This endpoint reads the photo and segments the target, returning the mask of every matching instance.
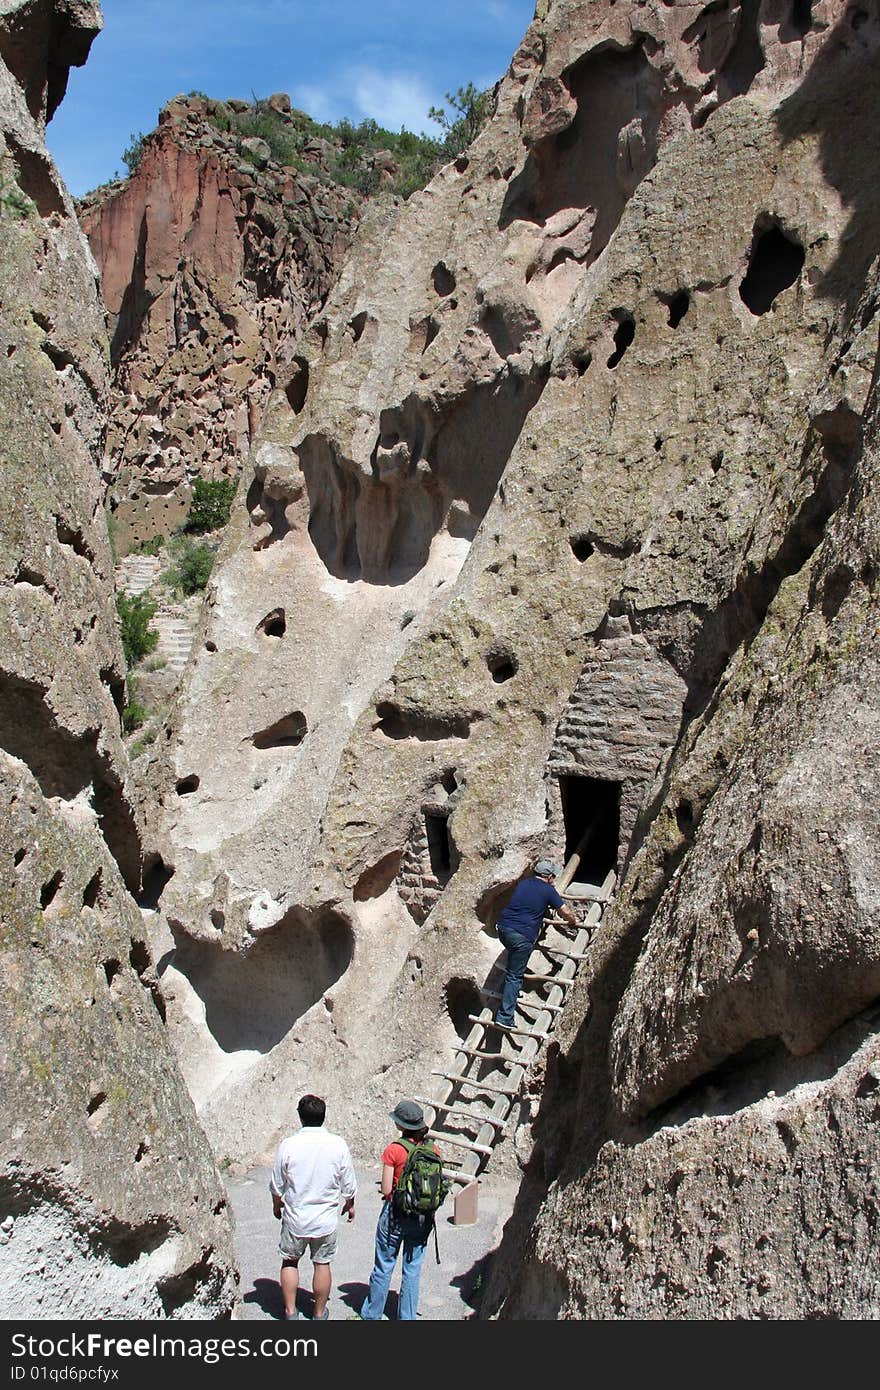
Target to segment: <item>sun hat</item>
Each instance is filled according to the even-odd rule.
[[[424,1114],[420,1105],[413,1100],[405,1099],[400,1101],[391,1113],[391,1117],[401,1129],[412,1130],[422,1129],[425,1125]]]

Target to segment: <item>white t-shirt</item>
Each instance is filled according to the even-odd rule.
[[[269,1189],[283,1200],[283,1225],[294,1236],[310,1238],[329,1234],[336,1228],[340,1203],[356,1195],[356,1179],[348,1146],[343,1139],[320,1126],[306,1126],[281,1142],[277,1151]]]

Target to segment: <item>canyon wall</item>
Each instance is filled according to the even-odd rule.
[[[78,212],[100,270],[102,295],[110,317],[112,381],[105,461],[120,553],[158,535],[166,536],[185,519],[195,478],[236,478],[249,452],[266,399],[306,322],[324,301],[354,228],[360,195],[325,179],[321,144],[300,134],[302,119],[282,93],[272,97],[262,117],[277,125],[280,137],[302,141],[301,170],[277,163],[266,141],[235,131],[235,118],[260,119],[245,101],[218,102],[195,93],[166,103],[129,179],[107,185],[82,201]]]
[[[0,909],[2,1118],[0,1122],[0,1312],[4,1318],[215,1317],[231,1313],[237,1288],[226,1194],[168,1043],[163,999],[135,894],[140,892],[143,824],[119,730],[125,672],[117,625],[101,469],[109,390],[109,351],[95,267],[70,198],[44,145],[44,124],[64,94],[69,66],[83,63],[102,22],[99,6],[80,0],[22,0],[4,5],[0,21],[0,338],[0,434]]]
[[[538,852],[561,856],[602,806],[604,848],[591,872],[619,871],[619,895],[590,951],[582,982],[492,1164],[525,1173],[517,1212],[494,1265],[483,1313],[514,1317],[848,1316],[876,1311],[876,930],[874,368],[877,339],[877,183],[867,154],[877,111],[877,7],[851,3],[601,4],[543,3],[498,90],[496,116],[474,145],[398,211],[367,214],[338,283],[268,404],[174,721],[154,769],[164,887],[153,924],[179,1053],[205,1124],[221,1152],[237,1155],[268,1145],[289,1122],[298,1090],[325,1090],[337,1124],[368,1154],[398,1094],[428,1092],[500,952],[492,925],[505,894]]]

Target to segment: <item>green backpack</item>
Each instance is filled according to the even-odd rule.
[[[452,1185],[443,1177],[442,1162],[429,1141],[418,1143],[401,1138],[399,1142],[407,1149],[407,1157],[400,1178],[393,1192],[393,1207],[399,1215],[427,1217],[433,1216],[442,1204]]]

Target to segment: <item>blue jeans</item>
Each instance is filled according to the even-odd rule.
[[[362,1320],[381,1320],[394,1267],[402,1244],[403,1250],[402,1276],[397,1317],[401,1320],[412,1320],[416,1319],[421,1267],[426,1247],[426,1234],[419,1225],[397,1217],[393,1211],[391,1201],[385,1201],[377,1224],[374,1267],[370,1279],[368,1294],[360,1312]]]
[[[515,1008],[522,984],[522,980],[535,945],[534,940],[529,939],[516,932],[502,928],[499,932],[499,936],[507,950],[507,964],[501,1000],[496,1016],[496,1022],[506,1026],[513,1026]]]

